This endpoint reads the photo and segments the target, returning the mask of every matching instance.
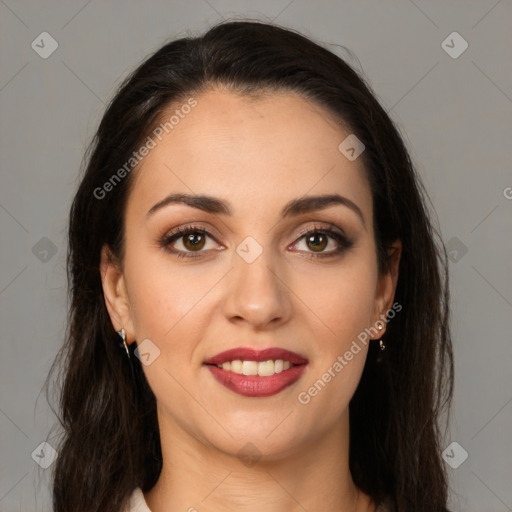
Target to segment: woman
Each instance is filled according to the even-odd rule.
[[[446,252],[430,220],[424,191],[396,128],[361,78],[340,58],[294,31],[258,22],[230,22],[217,25],[201,37],[175,40],[152,55],[126,80],[103,116],[70,215],[68,267],[71,301],[67,341],[60,358],[65,373],[60,407],[64,434],[54,476],[55,512],[213,510],[433,512],[447,508],[447,479],[441,457],[439,414],[451,400],[453,371],[449,321]]]

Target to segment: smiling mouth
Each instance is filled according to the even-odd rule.
[[[209,364],[209,366],[214,366],[228,372],[240,375],[267,377],[280,373],[297,365],[287,360],[279,359],[274,360],[259,361],[243,360],[237,360],[227,361],[221,364]]]
[[[286,388],[293,385],[302,375],[307,366],[307,363],[299,364],[294,364],[289,361],[279,360],[270,360],[257,362],[248,360],[235,360],[231,361],[227,361],[221,364],[204,364],[208,369],[216,380],[218,382],[228,389],[239,395],[247,397],[266,397],[278,394]]]
[[[207,359],[203,364],[218,382],[228,389],[239,395],[250,397],[268,397],[279,393],[296,382],[301,377],[309,362],[305,357],[297,353],[283,348],[275,347],[259,350],[247,347],[237,347],[223,352]]]

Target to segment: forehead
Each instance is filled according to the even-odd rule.
[[[175,116],[173,126],[156,143],[135,173],[135,180],[130,199],[131,209],[147,209],[171,192],[202,194],[223,198],[232,203],[235,215],[253,212],[279,210],[284,203],[301,196],[328,193],[342,194],[358,204],[361,209],[371,211],[371,196],[361,158],[350,162],[337,148],[349,134],[324,107],[292,92],[274,92],[255,97],[248,97],[224,90],[211,90],[194,97],[197,104],[179,117]],[[180,108],[180,104],[174,104],[163,117],[164,122]]]

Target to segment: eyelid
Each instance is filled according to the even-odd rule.
[[[325,226],[314,224],[305,228],[295,235],[292,243],[287,247],[291,247],[297,244],[303,239],[305,235],[313,233],[324,233],[336,242],[340,247],[334,250],[318,253],[306,251],[306,254],[313,258],[318,257],[327,257],[332,256],[352,246],[354,241],[345,234],[344,230],[331,223],[327,222]],[[217,239],[216,235],[212,234],[209,230],[203,226],[192,223],[167,230],[159,240],[162,247],[169,252],[177,256],[199,257],[204,253],[209,253],[213,250],[220,250],[214,249],[195,251],[183,251],[179,249],[171,249],[167,246],[192,232],[198,232],[215,241],[217,244],[222,245]]]
[[[333,231],[339,235],[349,240],[349,238],[346,234],[344,230],[333,224],[329,222],[325,222],[326,226],[316,225],[318,224],[314,222],[313,227],[310,226],[301,231],[294,237],[294,241],[311,232],[322,231],[329,231],[329,230]]]
[[[320,234],[325,235],[336,243],[338,247],[332,250],[319,252],[311,251],[298,251],[301,256],[312,259],[327,259],[331,257],[339,256],[347,250],[353,247],[355,240],[347,235],[344,230],[331,223],[327,222],[329,227],[324,227],[314,224],[313,228],[309,228],[302,231],[296,236],[294,242],[288,247],[294,247],[300,243],[307,235]]]
[[[190,224],[186,224],[182,226],[178,226],[169,230],[165,230],[162,235],[160,235],[159,239],[168,239],[180,233],[185,234],[190,231],[198,231],[214,239],[218,243],[221,243],[216,239],[221,237],[218,234],[214,234],[209,231],[210,228],[192,223]],[[303,229],[294,235],[293,242],[296,242],[298,239],[311,232],[320,231],[328,229],[335,231],[338,234],[348,239],[349,238],[346,234],[344,230],[329,222],[326,222],[327,227],[314,223],[313,225]]]
[[[161,235],[158,239],[167,239],[175,235],[181,234],[185,234],[190,231],[197,231],[205,234],[216,241],[218,243],[217,239],[221,237],[221,236],[215,228],[207,223],[207,227],[193,222],[188,224],[178,226],[170,229],[166,229]]]

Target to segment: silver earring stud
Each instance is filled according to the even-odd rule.
[[[122,341],[122,346],[124,347],[128,357],[130,360],[130,356],[128,346],[126,342],[126,332],[124,328],[121,329],[121,330],[116,333],[121,337]]]
[[[386,348],[384,343],[382,339],[380,339],[379,342],[380,349],[382,352]],[[383,329],[383,325],[382,324],[378,324],[380,325],[377,325],[378,330],[381,331]]]

